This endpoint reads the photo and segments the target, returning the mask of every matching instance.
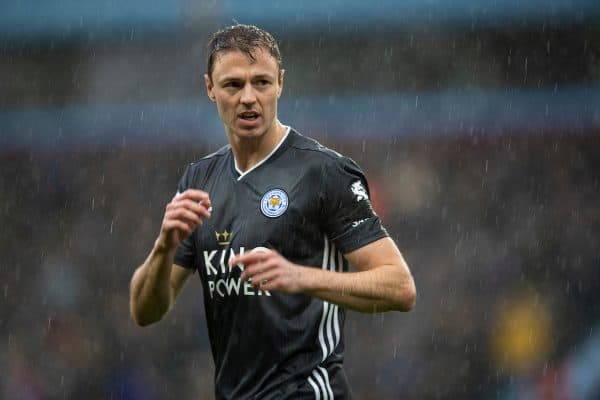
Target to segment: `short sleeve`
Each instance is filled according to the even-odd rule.
[[[196,251],[194,241],[194,235],[193,233],[182,241],[177,248],[174,258],[174,263],[185,268],[195,269],[195,259]],[[178,185],[177,194],[182,193],[190,187],[189,181],[190,181],[191,166],[188,166],[181,179]]]
[[[323,229],[330,240],[334,242],[341,252],[345,254],[389,235],[371,205],[369,189],[365,176],[357,164],[349,158],[341,156],[327,165],[323,172],[321,193]]]

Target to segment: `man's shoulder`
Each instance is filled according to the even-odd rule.
[[[196,187],[204,186],[212,171],[223,169],[221,168],[227,161],[230,147],[227,145],[214,152],[205,156],[198,160],[188,164],[181,181],[184,186],[189,187],[195,186]]]
[[[312,172],[323,175],[327,175],[328,179],[334,181],[340,177],[350,173],[353,176],[360,177],[364,175],[360,166],[351,158],[323,145],[316,140],[302,135],[294,131],[294,135],[290,141],[289,146],[293,151],[287,160],[293,160],[293,163],[307,173]]]
[[[338,160],[345,158],[342,154],[330,148],[323,145],[315,139],[301,134],[294,130],[294,135],[290,143],[289,147],[295,150],[295,151],[305,153],[307,157],[310,157],[323,162],[326,162]]]
[[[202,168],[210,164],[224,160],[230,152],[230,145],[228,144],[222,147],[214,152],[207,155],[189,164],[189,168],[193,170],[197,169]]]
[[[294,160],[301,160],[300,163],[310,170],[316,168],[322,172],[324,168],[330,172],[346,170],[355,171],[362,173],[360,168],[356,162],[351,158],[342,154],[335,150],[323,145],[316,140],[294,131],[294,135],[290,141],[289,147],[296,153],[292,156]]]

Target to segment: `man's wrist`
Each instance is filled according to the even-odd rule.
[[[321,270],[317,268],[305,266],[299,266],[299,273],[297,277],[297,283],[299,292],[300,292],[312,295],[319,291],[323,289],[323,283],[320,281],[322,277],[321,274]]]
[[[156,254],[170,254],[175,252],[176,250],[176,245],[175,247],[171,246],[169,246],[163,238],[160,237],[156,239],[152,252]]]

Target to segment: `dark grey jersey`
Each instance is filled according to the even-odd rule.
[[[351,160],[290,129],[281,144],[261,163],[242,174],[237,171],[231,149],[228,145],[188,167],[178,187],[180,193],[191,187],[209,192],[213,208],[211,217],[178,247],[175,259],[175,264],[197,270],[202,281],[208,330],[215,366],[215,389],[217,399],[343,399],[349,397],[350,390],[342,366],[344,346],[343,331],[345,312],[343,308],[304,294],[290,294],[257,290],[239,279],[243,266],[228,267],[228,261],[233,255],[262,248],[274,249],[294,263],[334,271],[347,271],[348,265],[342,255],[386,236],[386,232],[370,204],[367,182],[358,166]]]

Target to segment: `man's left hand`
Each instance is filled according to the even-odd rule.
[[[276,251],[263,248],[254,249],[254,250],[232,258],[229,262],[230,267],[239,264],[245,265],[240,278],[243,281],[249,281],[254,288],[265,291],[270,291],[274,290],[289,293],[297,293],[301,291],[301,282],[303,274],[308,268],[290,262]]]

